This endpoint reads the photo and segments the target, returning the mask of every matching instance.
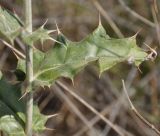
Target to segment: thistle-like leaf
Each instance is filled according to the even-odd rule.
[[[127,38],[119,39],[110,38],[106,33],[105,30],[101,24],[99,24],[98,28],[92,33],[86,37],[86,38],[79,42],[73,42],[67,39],[63,34],[59,34],[57,39],[58,43],[56,43],[52,49],[45,53],[42,52],[36,49],[34,49],[33,57],[33,61],[34,81],[35,85],[49,85],[58,78],[62,76],[67,77],[73,80],[74,76],[82,69],[91,62],[93,61],[97,61],[99,66],[100,72],[100,74],[106,70],[110,69],[112,67],[118,63],[125,61],[128,61],[129,63],[133,63],[137,66],[138,66],[147,58],[148,54],[136,45],[136,36],[131,37]],[[25,72],[25,61],[23,60],[19,60],[17,69],[18,68]]]
[[[12,85],[6,81],[2,78],[0,81],[0,130],[7,134],[9,136],[25,136],[24,129],[26,120],[25,119],[25,111],[26,107],[25,102],[23,99],[19,100],[20,96],[21,98],[20,84],[16,85]],[[44,130],[45,130],[45,124],[48,118],[48,116],[42,115],[39,110],[36,104],[34,104],[33,113],[33,119],[32,128],[34,133],[38,133]]]
[[[45,125],[47,120],[48,120],[48,116],[46,116],[40,113],[39,109],[36,104],[34,104],[33,109],[33,117],[32,128],[33,132],[37,134],[41,132],[46,129]],[[25,115],[24,113],[18,113],[21,118],[22,118],[24,122],[26,122]]]
[[[21,120],[17,114],[19,112],[25,112],[25,103],[22,101],[18,99],[21,97],[20,85],[19,84],[13,85],[12,85],[6,81],[6,80],[2,78],[0,81],[0,107],[1,105],[0,112],[0,117],[1,117],[8,114],[9,115],[13,115],[18,122],[22,125],[24,126],[24,122]]]
[[[20,21],[17,17],[17,16],[10,12],[6,10],[1,7],[0,8],[0,33],[12,42],[13,42],[13,41],[20,33],[22,25]]]
[[[20,96],[21,96],[20,87],[19,85],[12,85],[10,84],[2,78],[0,81],[0,130],[1,130],[6,133],[10,136],[16,136],[16,134],[17,132],[17,135],[24,136],[23,127],[24,129],[25,124],[18,114],[18,112],[20,112],[24,113],[25,111],[25,103],[23,101],[19,100]]]
[[[3,133],[8,135],[9,136],[25,136],[24,130],[23,128],[17,121],[13,115],[6,115],[0,118],[0,130],[4,132]]]

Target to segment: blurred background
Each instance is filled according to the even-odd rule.
[[[160,92],[160,67],[159,54],[154,62],[148,61],[141,64],[140,69],[142,73],[135,67],[124,62],[103,73],[99,79],[98,67],[93,64],[88,66],[75,77],[74,84],[68,79],[63,78],[59,79],[65,86],[78,95],[80,99],[85,101],[93,107],[102,115],[115,124],[119,131],[123,133],[127,136],[157,136],[157,134],[143,122],[131,111],[129,103],[124,93],[121,80],[124,79],[128,93],[134,105],[141,115],[158,128],[160,128],[160,106],[159,102]],[[160,18],[159,14],[160,4],[160,0],[96,0],[33,0],[33,24],[34,30],[40,26],[48,19],[46,26],[49,29],[56,29],[55,21],[56,21],[61,31],[65,35],[72,41],[80,41],[90,33],[97,27],[99,19],[99,13],[101,16],[102,23],[110,37],[119,38],[134,36],[138,31],[137,42],[138,46],[146,49],[145,43],[149,45],[159,53],[160,49],[160,30],[159,22]],[[46,124],[47,129],[42,133],[37,136],[117,136],[118,134],[102,120],[100,119],[100,115],[95,114],[71,95],[62,87],[53,84],[51,87],[39,88],[35,91],[35,102],[37,102],[42,113],[47,115],[56,114],[56,115],[48,120]],[[16,68],[17,59],[9,48],[1,44],[0,49],[0,69],[2,69],[11,80],[14,80],[14,76],[9,72],[5,72]],[[23,18],[23,0],[0,0],[0,5],[16,13]],[[37,43],[35,46],[43,51],[47,51],[54,44],[49,41],[46,41],[43,46]],[[16,39],[16,45],[19,50],[24,51],[24,46],[20,39]]]

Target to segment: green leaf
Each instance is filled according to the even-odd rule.
[[[25,112],[25,103],[21,100],[18,99],[21,97],[20,85],[19,84],[15,85],[11,85],[11,84],[7,82],[2,78],[0,81],[0,108],[1,106],[0,111],[0,117],[7,115],[13,115],[18,122],[24,127],[24,123],[20,117],[19,117],[17,113],[20,112]]]
[[[40,113],[39,109],[35,104],[33,107],[33,116],[32,129],[34,133],[39,133],[46,129],[45,125],[47,120],[48,120],[48,116],[46,116]],[[25,123],[25,115],[22,113],[19,114],[24,121]]]
[[[22,25],[17,16],[6,10],[4,10],[1,6],[0,9],[0,33],[3,35],[12,42],[13,42],[13,41],[19,34],[21,30]]]
[[[0,118],[0,130],[2,130],[2,131],[10,136],[25,136],[25,135],[24,131],[22,127],[17,121],[18,120],[15,120],[14,116],[10,115],[6,115]]]
[[[20,84],[16,85],[11,85],[11,84],[7,82],[2,78],[0,81],[0,130],[1,130],[6,133],[10,136],[26,136],[24,135],[25,117],[25,102],[23,99],[19,100],[20,96],[21,98]],[[39,110],[36,104],[34,104],[33,115],[33,125],[32,123],[33,132],[36,133],[42,132],[45,128],[46,130],[45,126],[44,126],[48,118],[48,116],[42,115]]]
[[[21,97],[20,85],[11,85],[11,84],[7,82],[2,78],[0,81],[0,130],[1,130],[6,133],[10,136],[14,136],[18,135],[21,136],[25,136],[23,128],[24,128],[25,124],[18,114],[18,112],[25,112],[25,103],[21,100],[18,99]]]
[[[33,57],[34,85],[51,85],[51,83],[61,76],[70,78],[72,81],[76,74],[92,61],[97,61],[99,66],[100,72],[100,74],[106,70],[110,69],[112,67],[118,63],[125,61],[128,61],[129,63],[133,63],[137,66],[145,60],[148,55],[148,54],[136,45],[136,36],[131,37],[127,38],[119,39],[110,38],[106,33],[105,30],[101,24],[100,24],[96,30],[81,41],[79,42],[73,42],[69,40],[63,35],[61,33],[59,34],[57,39],[58,43],[56,43],[52,49],[45,53],[42,52],[36,49],[34,49]],[[24,67],[25,63],[25,61],[23,60],[19,60],[17,68],[22,69],[20,70],[25,71]]]
[[[44,25],[46,24],[42,25],[41,27],[30,34],[23,35],[22,37],[25,43],[28,45],[32,46],[34,42],[35,44],[36,41],[40,41],[43,45],[43,42],[46,40],[50,40],[48,39],[52,40],[52,39],[49,34],[52,32],[54,32],[54,30],[52,31],[53,30],[48,30],[44,28]]]
[[[33,121],[33,130],[35,133],[39,133],[46,129],[45,125],[47,120],[48,120],[48,116],[46,116],[40,113],[39,108],[36,106],[34,106],[33,113],[33,118],[34,116]]]

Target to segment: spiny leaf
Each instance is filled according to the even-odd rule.
[[[2,78],[0,81],[0,130],[1,130],[6,133],[10,136],[14,136],[18,135],[21,136],[25,136],[24,133],[23,129],[25,125],[25,124],[18,114],[18,112],[25,112],[25,105],[23,101],[19,100],[20,96],[21,96],[20,87],[19,85],[12,85],[5,81],[6,80]]]
[[[37,106],[35,105],[34,104],[33,111],[33,116],[32,129],[34,133],[39,133],[43,131],[44,129],[45,131],[45,124],[48,119],[48,116],[42,115],[39,110]],[[19,114],[25,123],[25,115],[23,113],[19,113]]]
[[[1,6],[0,9],[0,33],[10,40],[12,43],[13,41],[18,35],[20,33],[22,24],[21,23],[17,17],[17,16],[6,10],[4,10]]]
[[[16,121],[18,120],[15,120],[14,116],[10,115],[6,115],[0,118],[0,130],[1,130],[6,134],[9,136],[25,136],[24,130],[21,125]]]
[[[7,82],[2,78],[0,81],[0,108],[1,106],[0,111],[0,117],[7,115],[13,115],[18,122],[24,127],[24,123],[21,118],[17,115],[17,112],[25,112],[25,103],[22,101],[18,99],[22,96],[21,95],[20,86],[18,85],[12,85]]]
[[[34,116],[33,121],[33,131],[37,133],[39,133],[43,131],[44,129],[45,131],[45,124],[48,119],[48,117],[44,115],[41,114],[37,106],[34,106],[33,113],[33,118]]]
[[[98,28],[92,33],[86,37],[86,38],[79,42],[73,42],[69,40],[63,35],[61,33],[59,34],[57,40],[61,43],[56,43],[52,49],[45,53],[42,52],[36,49],[34,51],[33,56],[34,84],[37,85],[49,85],[58,78],[62,76],[67,77],[73,80],[74,76],[89,63],[93,61],[97,61],[99,65],[100,70],[100,74],[106,70],[123,61],[127,61],[130,63],[134,63],[137,67],[141,63],[147,58],[148,54],[136,45],[136,36],[131,37],[127,38],[119,39],[110,38],[106,33],[105,30],[101,24],[99,24]],[[25,61],[23,60],[19,60],[17,69],[18,68],[19,68],[23,71],[25,71],[24,67],[25,63]]]
[[[52,39],[49,34],[52,32],[56,31],[54,30],[48,30],[44,28],[44,25],[46,24],[43,25],[38,29],[33,32],[33,33],[25,35],[22,37],[25,43],[29,45],[33,45],[34,42],[39,41],[43,44],[43,42],[46,40],[50,40],[48,39],[52,40]]]
[[[11,84],[7,82],[2,78],[0,81],[0,130],[8,134],[8,136],[26,136],[24,135],[25,117],[25,102],[23,99],[19,100],[20,96],[21,98],[20,84],[16,85],[11,85]],[[45,130],[45,126],[44,126],[48,118],[48,116],[42,115],[39,110],[36,104],[34,104],[33,113],[33,119],[32,128],[34,133],[38,133],[44,130]]]

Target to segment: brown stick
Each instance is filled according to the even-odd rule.
[[[128,94],[127,91],[124,81],[125,80],[122,80],[123,88],[124,91],[129,102],[131,109],[140,120],[148,126],[155,132],[159,135],[160,135],[160,131],[152,124],[143,117],[137,110],[134,106],[130,99]]]

